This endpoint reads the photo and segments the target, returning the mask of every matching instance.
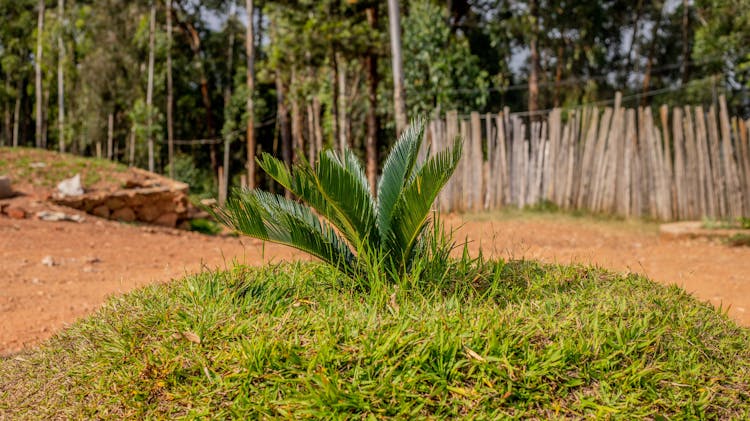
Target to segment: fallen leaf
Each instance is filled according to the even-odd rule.
[[[468,347],[464,345],[464,349],[469,359],[472,359],[481,362],[486,362],[486,359]]]
[[[198,344],[202,343],[200,338],[196,333],[189,331],[184,331],[186,332],[182,332],[182,336],[187,340],[194,343]]]

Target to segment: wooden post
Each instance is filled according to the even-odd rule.
[[[479,113],[473,111],[470,117],[471,131],[470,129],[471,143],[470,169],[471,179],[471,184],[470,188],[471,194],[471,209],[476,212],[482,210],[483,206],[483,201],[482,196],[483,186],[482,179],[483,163],[481,123]]]
[[[742,211],[742,197],[735,158],[735,152],[732,143],[730,124],[725,96],[721,95],[719,100],[720,110],[720,118],[722,145],[722,153],[724,160],[724,165],[725,171],[724,178],[726,182],[728,193],[727,197],[728,203],[728,216],[734,218],[743,216]]]
[[[707,123],[712,174],[712,180],[715,190],[715,203],[717,203],[717,211],[716,218],[722,218],[728,216],[726,200],[726,185],[723,176],[724,171],[720,151],[720,138],[717,123],[716,111],[713,105],[709,107],[707,119]]]

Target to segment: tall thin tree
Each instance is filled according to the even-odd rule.
[[[151,3],[149,31],[149,44],[148,79],[146,104],[147,112],[147,128],[148,150],[148,165],[149,171],[154,172],[154,142],[152,130],[153,120],[152,112],[153,96],[154,69],[155,29],[155,23],[156,9],[153,0]]]
[[[689,77],[689,61],[690,53],[689,32],[690,22],[689,17],[690,13],[689,2],[688,0],[683,0],[682,3],[683,12],[682,21],[682,59],[681,80],[682,84],[687,84]]]
[[[58,0],[58,23],[59,27],[58,40],[58,66],[57,71],[58,93],[58,134],[59,152],[64,153],[66,148],[65,141],[65,109],[64,76],[65,48],[63,38],[63,32],[65,27],[64,0]]]
[[[227,29],[229,32],[229,40],[227,48],[227,80],[224,90],[224,103],[225,115],[227,115],[227,111],[231,106],[232,93],[234,69],[234,57],[235,35],[233,26],[236,16],[236,3],[231,0],[230,7],[230,15],[227,24]],[[223,178],[220,184],[222,187],[219,192],[219,199],[220,205],[224,203],[226,199],[229,180],[230,152],[231,145],[234,135],[233,133],[224,133],[223,164],[223,170],[222,174]]]
[[[392,54],[392,65],[394,85],[394,106],[396,121],[397,134],[399,134],[406,128],[407,122],[405,99],[403,66],[401,42],[401,33],[399,3],[398,0],[388,0],[390,39]]]
[[[251,189],[255,188],[255,152],[256,144],[254,126],[254,105],[253,101],[254,87],[254,63],[255,59],[253,25],[253,17],[254,11],[253,0],[246,0],[247,21],[246,42],[247,69],[246,73],[248,90],[247,95],[247,126],[246,130],[247,142],[247,187]]]
[[[173,89],[172,66],[172,44],[173,40],[172,27],[172,0],[166,0],[166,10],[167,40],[166,57],[167,101],[166,108],[167,130],[168,149],[169,173],[170,178],[175,178],[174,163],[174,143],[173,120]]]
[[[43,104],[42,78],[41,71],[41,66],[43,50],[42,41],[44,22],[45,4],[45,0],[40,0],[38,6],[38,17],[37,40],[35,62],[35,83],[36,105],[36,120],[35,143],[38,148],[44,147],[43,142],[43,137],[42,133],[43,129],[43,112],[42,108]]]
[[[528,84],[528,112],[534,114],[538,109],[538,98],[539,92],[538,77],[540,62],[538,47],[538,40],[539,26],[538,21],[539,17],[537,0],[530,0],[529,4],[531,32],[531,37],[529,45],[530,51],[530,64]]]
[[[377,65],[377,54],[372,47],[366,57],[368,100],[368,106],[366,120],[367,127],[365,147],[366,151],[366,174],[374,197],[376,195],[377,185],[378,156],[377,137],[378,126],[377,109],[377,92],[379,80]],[[377,31],[377,5],[366,9],[367,20],[370,27],[373,31]]]

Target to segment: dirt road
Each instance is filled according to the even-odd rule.
[[[260,242],[246,238],[212,237],[194,233],[121,224],[88,216],[85,223],[47,222],[30,219],[16,220],[0,217],[0,355],[14,352],[43,340],[76,319],[92,312],[111,294],[120,294],[152,282],[162,282],[207,268],[222,268],[234,262],[251,264],[305,257],[285,247],[267,244],[265,250]],[[729,314],[741,323],[750,326],[750,248],[734,248],[701,240],[661,241],[652,225],[606,222],[555,215],[537,216],[478,215],[464,218],[448,217],[445,222],[456,226],[461,225],[457,238],[468,238],[474,251],[481,246],[485,253],[501,257],[528,258],[561,263],[575,262],[590,263],[617,270],[643,273],[662,283],[675,283],[714,305],[730,306]]]

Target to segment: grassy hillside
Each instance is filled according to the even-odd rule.
[[[378,286],[363,292],[321,264],[294,264],[260,268],[237,267],[229,272],[205,273],[164,285],[152,286],[112,300],[98,313],[74,325],[37,350],[0,361],[0,418],[150,418],[199,417],[256,419],[266,417],[380,418],[384,417],[565,418],[594,417],[676,419],[700,417],[725,419],[750,417],[750,334],[705,304],[699,303],[677,287],[665,288],[639,276],[619,276],[594,268],[543,265],[521,261],[486,263],[476,268],[459,262],[450,270],[455,283],[443,286],[416,283],[399,287]]]
[[[16,148],[0,147],[0,175],[9,175],[14,183],[36,187],[52,188],[64,179],[80,173],[83,185],[87,187],[98,185],[109,185],[113,184],[119,186],[121,175],[127,170],[126,166],[103,159],[86,158],[68,154],[60,154],[55,152],[33,148]]]

